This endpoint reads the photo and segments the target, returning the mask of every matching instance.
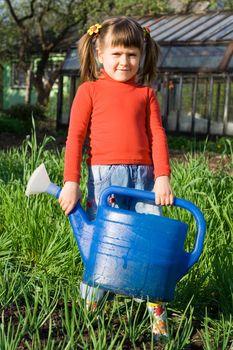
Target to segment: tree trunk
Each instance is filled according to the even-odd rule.
[[[50,92],[52,90],[44,89],[40,89],[38,90],[37,88],[37,103],[45,107],[47,107],[49,102],[49,98]]]
[[[41,60],[37,67],[37,71],[34,73],[32,73],[32,83],[35,88],[37,92],[37,100],[38,104],[39,104],[46,107],[48,105],[50,93],[57,78],[58,78],[60,70],[60,67],[52,72],[51,72],[49,77],[45,79],[45,76],[46,58],[48,62],[47,56],[45,56],[43,60]],[[60,61],[60,65],[64,64]]]
[[[37,93],[37,103],[45,107],[47,107],[49,101],[49,97],[52,87],[44,84],[42,78],[43,80],[42,76],[36,76],[32,71],[31,77],[32,83]]]

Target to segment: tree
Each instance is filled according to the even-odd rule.
[[[233,0],[207,0],[209,1],[203,0],[168,0],[171,10],[172,8],[175,13],[202,13],[211,10],[229,10],[233,9]]]
[[[168,3],[168,1],[162,0],[153,1],[149,0],[144,0],[140,1],[130,0],[124,1],[126,0],[116,0],[115,3],[115,14],[119,15],[124,14],[130,16],[155,16],[160,14],[169,13],[171,10],[170,6]]]
[[[1,6],[0,33],[2,39],[0,45],[1,60],[6,59],[17,58],[20,66],[30,77],[31,82],[37,91],[38,103],[43,105],[47,105],[50,92],[55,81],[57,79],[62,62],[48,72],[48,65],[51,59],[51,54],[58,53],[64,54],[67,49],[77,38],[87,20],[88,14],[87,2],[76,0],[32,0],[28,1],[22,0],[5,0]],[[36,67],[32,68],[33,62],[36,62]]]
[[[59,74],[59,70],[61,66],[62,62],[48,72],[48,66],[51,61],[51,56],[55,53],[60,53],[64,54],[69,47],[76,41],[88,24],[93,24],[96,20],[100,21],[105,17],[121,13],[132,15],[153,14],[167,8],[161,4],[165,1],[160,0],[156,2],[158,5],[151,5],[151,0],[144,0],[143,6],[140,1],[129,0],[129,2],[118,0],[114,1],[92,0],[29,0],[1,0],[0,5],[0,33],[1,37],[0,48],[1,60],[13,59],[17,58],[20,67],[26,72],[28,85],[33,85],[37,92],[37,101],[46,107],[52,87]],[[36,61],[36,66],[32,66]]]
[[[174,7],[174,3],[180,3],[185,12],[189,12],[193,4],[207,1],[183,0],[159,0],[155,1],[147,0],[84,0],[0,0],[0,55],[2,63],[10,59],[17,59],[20,66],[26,73],[29,86],[33,85],[37,92],[38,102],[43,105],[47,105],[52,87],[58,76],[62,61],[50,70],[48,68],[52,55],[59,52],[63,58],[67,49],[81,36],[88,26],[96,22],[101,22],[104,18],[115,15],[143,16],[148,15],[154,16],[164,13],[168,14],[177,10]],[[225,0],[228,9],[233,4],[233,0]],[[209,2],[213,9],[218,0],[212,0]],[[173,10],[170,9],[173,3]],[[32,66],[36,61],[36,66]]]

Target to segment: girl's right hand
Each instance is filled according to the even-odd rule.
[[[81,192],[79,184],[77,182],[67,181],[64,185],[64,187],[63,187],[59,197],[59,202],[61,207],[67,216],[69,214],[76,204],[81,198]]]

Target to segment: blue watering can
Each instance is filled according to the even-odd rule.
[[[115,186],[112,186],[103,191],[100,198],[95,221],[90,221],[79,202],[68,216],[78,245],[84,266],[84,272],[83,281],[88,285],[102,288],[115,293],[153,301],[161,300],[168,301],[173,299],[177,282],[184,276],[199,258],[202,252],[206,227],[204,218],[200,210],[192,203],[183,199],[175,198],[174,205],[188,210],[194,216],[197,226],[196,242],[192,252],[184,251],[184,245],[189,225],[183,222],[166,217],[139,213],[111,207],[108,203],[109,196],[113,194],[144,200],[154,201],[156,195],[151,192]],[[28,183],[26,195],[45,192],[59,198],[61,189],[56,185],[51,183],[43,163],[32,175]]]

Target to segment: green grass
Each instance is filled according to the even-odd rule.
[[[196,153],[193,143],[184,161],[172,160],[173,173],[172,182],[176,196],[190,200],[201,208],[207,223],[207,232],[203,254],[198,262],[178,284],[174,301],[168,305],[170,340],[167,345],[153,344],[149,317],[145,311],[145,303],[139,304],[129,298],[118,296],[112,301],[100,305],[95,313],[88,312],[84,307],[85,303],[79,296],[79,284],[82,278],[83,266],[68,220],[64,215],[55,199],[46,194],[26,198],[25,193],[26,184],[32,171],[41,163],[45,163],[52,181],[62,187],[62,179],[64,152],[47,150],[47,145],[54,140],[46,137],[39,145],[33,132],[31,137],[25,140],[21,148],[0,151],[0,233],[1,239],[0,262],[0,310],[1,314],[0,333],[0,350],[29,349],[63,349],[107,349],[162,349],[171,350],[192,349],[195,334],[203,350],[230,349],[233,338],[233,282],[232,278],[233,228],[232,218],[233,208],[232,152],[228,149],[229,162],[223,168],[213,171],[208,167],[208,157],[201,152]],[[189,223],[189,233],[186,242],[186,250],[192,249],[195,237],[196,227],[190,214],[181,209],[172,208],[164,210],[164,214]],[[83,180],[82,187],[85,194],[86,169],[83,165]],[[224,147],[230,147],[226,139],[221,155],[225,155]],[[206,140],[205,149],[209,147]]]
[[[224,136],[209,136],[211,137],[203,136],[199,137],[187,135],[185,136],[176,135],[176,136],[172,135],[168,135],[168,142],[170,150],[177,150],[185,152],[212,152],[224,155],[229,154],[227,155],[232,155],[233,145],[233,138],[229,138]]]

